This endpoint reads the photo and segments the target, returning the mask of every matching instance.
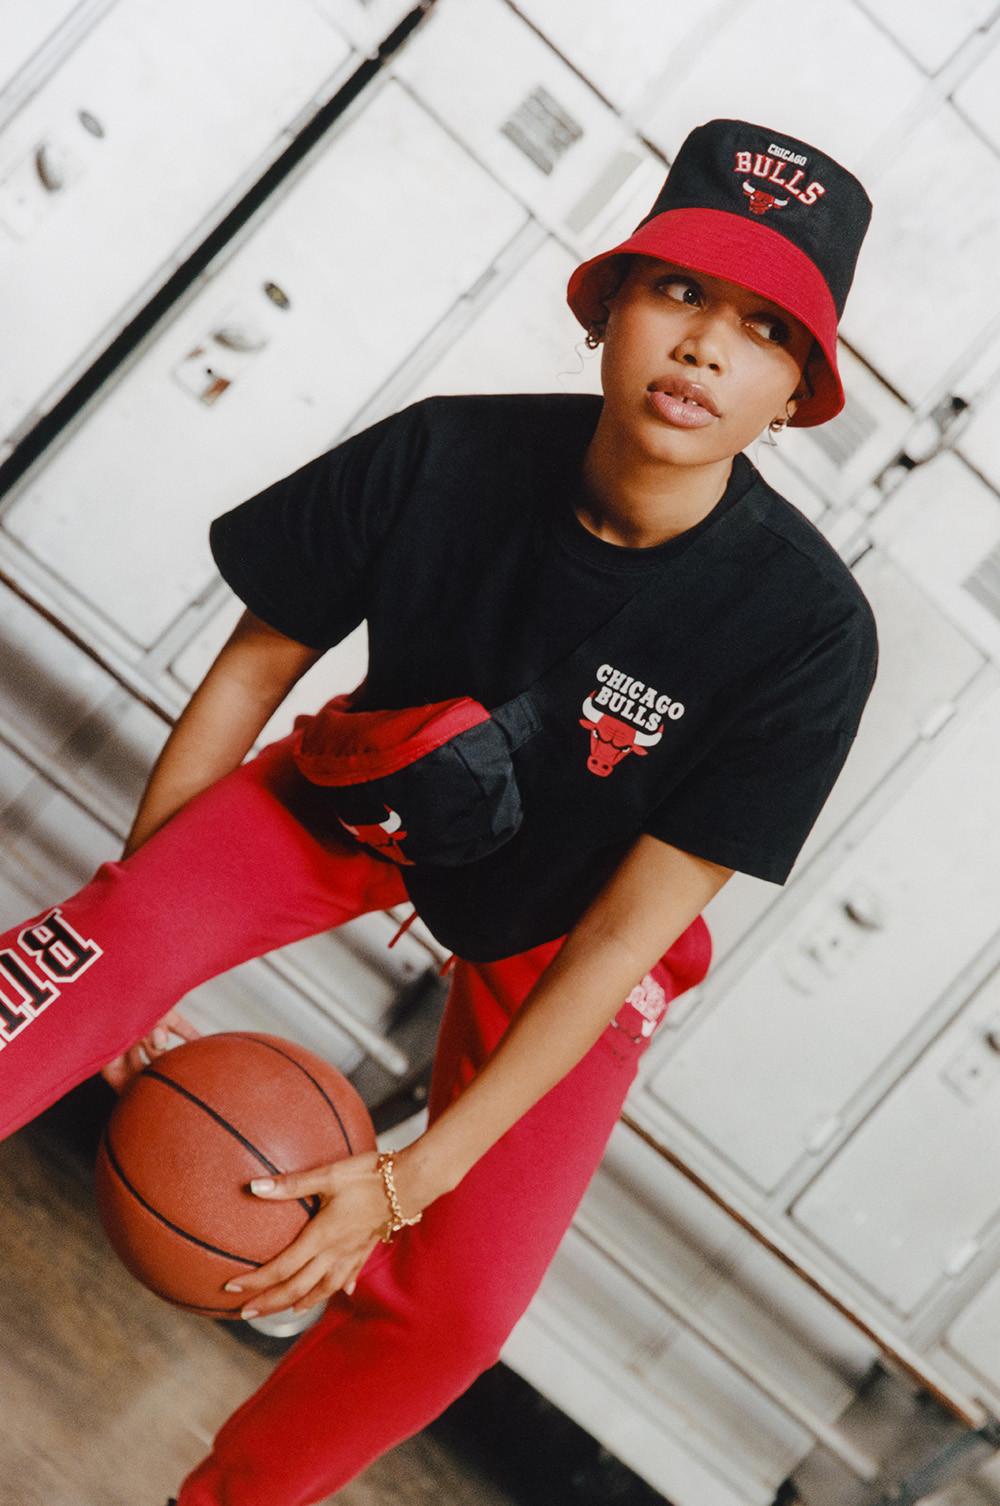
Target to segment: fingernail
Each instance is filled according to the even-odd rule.
[[[259,1316],[259,1310],[255,1308],[251,1307],[242,1310],[241,1317],[245,1319],[250,1319]]]
[[[272,1191],[275,1185],[273,1180],[269,1178],[253,1179],[250,1183],[251,1191],[256,1194],[266,1193]]]
[[[354,1293],[356,1282],[352,1280],[350,1284],[345,1288],[346,1292],[349,1295]]]
[[[166,1048],[168,1041],[168,1035],[166,1031],[162,1029],[155,1029],[152,1034],[153,1045],[160,1049]]]
[[[225,1285],[224,1290],[228,1292],[240,1292],[244,1289],[237,1281],[230,1281]]]

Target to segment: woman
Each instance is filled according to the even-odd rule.
[[[192,986],[248,957],[410,897],[455,961],[433,1071],[426,1132],[384,1165],[371,1153],[251,1186],[263,1198],[319,1194],[320,1210],[287,1251],[229,1286],[245,1317],[329,1300],[325,1313],[219,1432],[211,1454],[180,1487],[179,1506],[300,1506],[320,1500],[437,1415],[493,1361],[536,1290],[606,1146],[639,1062],[671,999],[706,976],[712,949],[701,911],[736,869],[783,884],[846,759],[877,670],[873,613],[853,576],[821,534],[763,480],[741,450],[763,430],[824,422],[842,407],[835,334],[872,207],[856,178],[815,147],[747,121],[714,120],[690,133],[653,207],[628,240],[575,269],[568,302],[602,353],[603,394],[430,397],[384,419],[213,522],[214,557],[248,610],[176,725],[154,769],[121,861],[104,863],[84,890],[5,937],[0,1096],[10,1131],[99,1067],[118,1086],[189,1026],[172,1004]],[[296,679],[365,617],[371,654],[367,681],[243,765],[239,762]]]

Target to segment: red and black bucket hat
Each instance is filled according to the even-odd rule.
[[[713,119],[689,132],[653,205],[626,240],[578,265],[568,281],[567,300],[577,319],[588,329],[603,322],[606,312],[594,268],[615,255],[639,252],[742,285],[784,308],[814,334],[823,358],[817,362],[813,396],[800,401],[789,424],[804,427],[821,424],[841,411],[845,398],[837,363],[837,330],[872,213],[872,204],[861,182],[839,162],[809,143],[765,126],[734,119]]]

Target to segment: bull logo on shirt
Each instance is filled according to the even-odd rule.
[[[580,725],[591,733],[587,769],[599,777],[607,777],[631,753],[644,757],[663,737],[662,721],[665,716],[674,721],[684,714],[684,704],[605,662],[597,671],[598,684],[583,701]]]
[[[339,823],[360,842],[373,848],[377,855],[401,865],[413,865],[413,861],[402,852],[399,844],[409,833],[403,828],[401,815],[383,802],[387,815],[383,821],[376,823],[353,825],[338,816]]]
[[[651,747],[656,745],[662,736],[662,731],[651,734],[645,734],[621,720],[597,709],[594,705],[593,695],[588,695],[583,704],[584,717],[580,717],[580,725],[591,731],[590,751],[587,761],[588,771],[600,776],[609,776],[615,767],[632,752],[645,757]]]

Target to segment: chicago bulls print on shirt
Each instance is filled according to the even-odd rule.
[[[606,778],[631,752],[644,757],[660,742],[663,734],[661,723],[664,716],[674,721],[684,715],[684,704],[604,662],[597,671],[598,684],[584,700],[579,724],[591,733],[587,765],[588,771]]]

